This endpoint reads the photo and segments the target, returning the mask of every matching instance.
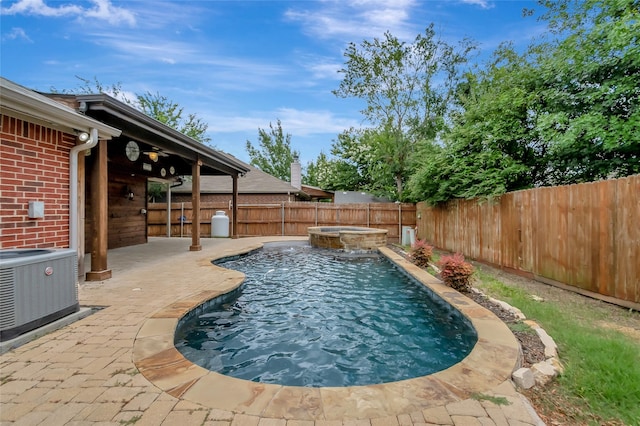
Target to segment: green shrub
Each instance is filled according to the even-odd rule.
[[[418,266],[422,268],[427,267],[432,258],[433,254],[433,247],[423,240],[416,239],[414,243],[411,248],[410,257],[413,263]]]
[[[474,271],[472,265],[465,261],[464,255],[457,253],[441,257],[437,264],[440,269],[440,275],[445,284],[459,291],[468,291],[471,287],[471,277]]]

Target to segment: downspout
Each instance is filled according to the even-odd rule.
[[[98,130],[91,127],[89,139],[85,143],[72,147],[70,151],[70,189],[69,212],[69,247],[78,251],[78,186],[77,182],[78,178],[78,154],[96,146],[98,142]]]

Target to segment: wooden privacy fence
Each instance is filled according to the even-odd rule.
[[[591,292],[619,299],[616,303],[638,309],[640,301],[640,174],[626,178],[566,186],[540,188],[509,193],[493,201],[461,200],[452,202],[443,207],[429,207],[424,202],[417,205],[417,236],[442,249],[462,253],[470,258],[507,268],[532,274],[535,279],[553,284],[562,283],[571,286],[579,292]]]
[[[294,236],[307,236],[307,228],[314,226],[357,226],[387,229],[389,242],[399,242],[403,226],[416,227],[416,208],[414,204],[375,203],[363,204],[341,204],[298,202],[283,202],[276,204],[238,204],[238,237],[275,235]],[[192,207],[190,203],[171,203],[171,236],[191,236]],[[167,236],[167,203],[149,203],[147,211],[148,236]],[[232,223],[232,210],[229,203],[201,203],[201,232],[203,236],[211,236],[211,219],[216,211],[224,211]],[[233,234],[230,228],[229,235]]]

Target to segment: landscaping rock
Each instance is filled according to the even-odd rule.
[[[503,301],[492,298],[488,299],[493,303],[497,304],[499,306],[503,309],[511,313],[517,317],[518,319],[522,320],[526,319],[526,317],[518,308],[514,307]]]
[[[533,372],[528,368],[521,368],[512,373],[512,378],[517,387],[521,389],[529,389],[536,384],[535,378]]]
[[[544,386],[553,380],[558,374],[556,370],[552,364],[547,361],[540,362],[535,364],[531,367],[531,371],[532,371],[535,379],[536,385]]]
[[[545,330],[541,328],[534,329],[545,346],[545,356],[548,358],[557,357],[557,346],[554,340],[548,334]]]
[[[562,375],[564,372],[564,366],[558,358],[554,357],[550,358],[546,361],[546,362],[550,363],[556,371],[558,375]]]

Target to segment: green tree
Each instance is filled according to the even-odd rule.
[[[548,22],[553,39],[532,45],[524,55],[517,55],[507,43],[495,52],[493,60],[458,86],[457,99],[459,110],[452,118],[453,128],[444,137],[443,147],[421,158],[421,165],[410,181],[409,186],[414,197],[436,203],[455,198],[491,197],[509,191],[537,186],[576,183],[640,173],[640,10],[637,0],[598,0],[540,1],[548,10],[542,18]]]
[[[540,138],[535,128],[537,116],[538,97],[536,88],[535,71],[524,55],[518,55],[509,44],[503,44],[494,54],[493,59],[481,70],[467,74],[466,79],[458,88],[456,101],[460,108],[452,117],[452,128],[444,137],[443,149],[431,149],[422,151],[418,155],[420,165],[410,180],[409,187],[414,198],[436,204],[455,198],[467,198],[496,196],[505,192],[532,187],[544,178],[547,146]]]
[[[331,171],[331,182],[328,182],[327,188],[333,190],[339,190],[368,191],[371,186],[371,176],[369,173],[369,165],[376,162],[376,159],[372,147],[367,140],[363,138],[364,131],[352,128],[339,133],[337,140],[333,141],[331,150],[334,160],[330,163]]]
[[[208,124],[198,118],[196,114],[190,113],[185,116],[184,109],[177,103],[158,93],[152,94],[150,91],[136,97],[139,109],[147,115],[154,118],[167,126],[177,130],[182,133],[201,143],[208,144],[212,139],[206,135]]]
[[[366,101],[366,108],[361,111],[366,119],[377,129],[377,161],[385,162],[395,184],[394,199],[404,199],[404,185],[411,172],[412,154],[416,149],[416,145],[425,139],[433,139],[444,127],[448,105],[459,77],[460,66],[466,62],[469,54],[475,47],[467,40],[463,41],[457,49],[438,39],[432,24],[411,43],[404,43],[387,31],[382,39],[375,38],[371,41],[364,40],[360,46],[350,42],[344,54],[346,60],[344,68],[339,71],[343,74],[343,79],[334,94],[339,97],[356,97]]]
[[[294,157],[299,158],[300,152],[291,149],[291,135],[283,132],[281,122],[278,118],[276,128],[270,123],[270,128],[269,132],[263,129],[259,129],[258,140],[259,138],[259,147],[254,147],[250,141],[246,140],[246,149],[250,159],[250,164],[269,174],[282,180],[290,182],[291,178],[290,173],[291,167]]]
[[[541,101],[543,109],[538,122],[539,131],[550,145],[550,171],[546,184],[569,184],[640,173],[640,3],[636,0],[589,0],[540,1],[549,11],[541,18],[547,20],[553,39],[539,46],[538,55]]]
[[[321,151],[316,160],[308,162],[302,177],[302,182],[306,185],[313,186],[325,189],[326,176],[325,176],[329,166],[329,160],[323,150]]]

